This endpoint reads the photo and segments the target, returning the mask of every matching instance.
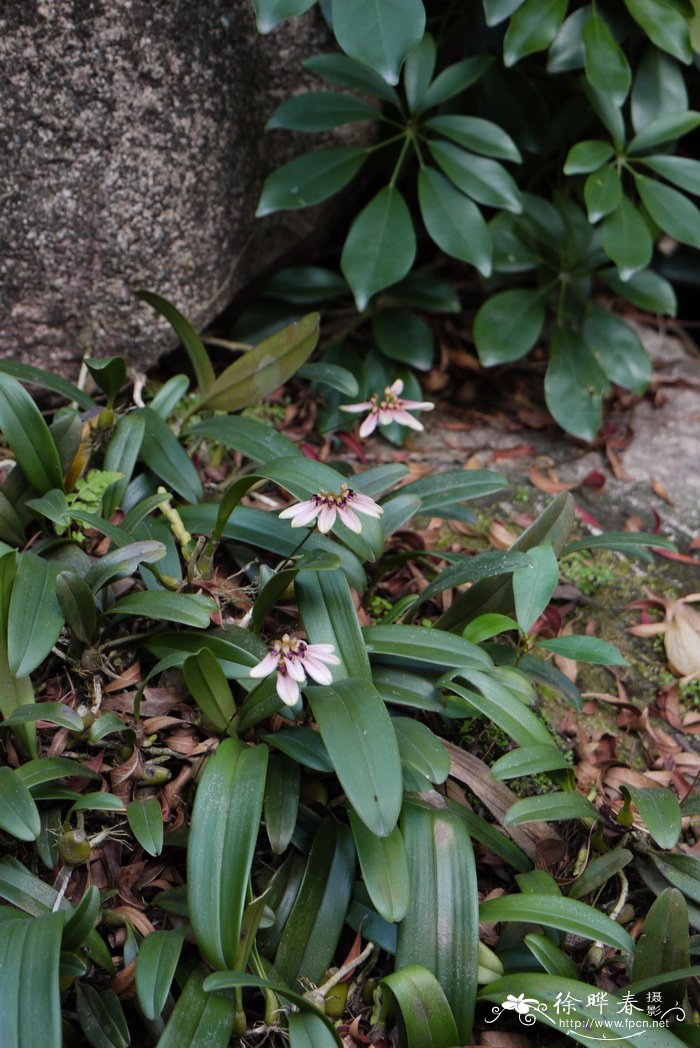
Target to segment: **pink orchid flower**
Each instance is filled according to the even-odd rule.
[[[320,532],[326,534],[334,525],[337,517],[351,530],[356,533],[361,532],[362,524],[355,512],[378,519],[384,511],[372,498],[354,491],[347,483],[341,483],[339,495],[323,490],[315,494],[309,499],[288,507],[278,515],[283,519],[291,519],[292,527],[307,526],[317,520],[317,525]]]
[[[282,638],[274,641],[267,655],[248,672],[251,678],[262,678],[277,673],[276,691],[282,701],[290,707],[295,705],[299,699],[301,685],[306,683],[306,674],[322,686],[332,683],[332,674],[325,664],[332,665],[340,665],[340,660],[333,653],[335,647],[331,644],[310,644],[303,640],[284,634]]]
[[[403,381],[399,379],[384,389],[384,397],[380,402],[379,397],[376,393],[366,402],[349,405],[341,405],[341,410],[351,413],[370,412],[360,425],[359,432],[359,437],[365,437],[370,435],[378,425],[387,425],[394,422],[421,432],[425,427],[413,416],[409,412],[413,410],[432,410],[435,405],[431,402],[421,402],[403,399],[401,395],[404,387]]]

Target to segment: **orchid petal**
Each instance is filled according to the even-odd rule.
[[[286,674],[278,673],[277,677],[276,688],[277,693],[281,700],[288,706],[294,706],[297,702],[299,698],[299,687],[296,681]]]
[[[404,383],[402,379],[397,379],[388,388],[388,392],[393,395],[399,397],[403,391],[404,387]]]
[[[324,685],[332,684],[332,675],[330,670],[323,664],[307,654],[302,659],[303,664],[308,674],[318,683]]]
[[[424,428],[422,424],[405,410],[401,409],[395,412],[394,419],[398,424],[421,432]]]
[[[346,506],[344,507],[338,506],[338,514],[342,522],[352,531],[356,533],[361,533],[362,527],[360,520],[354,512]]]
[[[305,679],[305,675],[299,656],[285,656],[285,666],[290,677],[299,683],[303,683]]]
[[[327,533],[334,525],[336,517],[336,506],[334,505],[329,506],[324,505],[320,511],[318,518],[318,528],[321,533]]]
[[[359,429],[359,437],[368,437],[375,429],[378,422],[378,412],[372,411],[363,421]]]
[[[369,411],[373,406],[372,402],[369,401],[355,404],[343,405],[339,406],[342,411],[350,413],[360,413],[364,411]]]
[[[271,651],[256,665],[249,670],[249,676],[253,678],[262,678],[267,676],[274,672],[277,668],[279,660],[279,656],[276,652]]]

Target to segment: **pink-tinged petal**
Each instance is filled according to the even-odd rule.
[[[338,514],[342,522],[352,531],[356,533],[360,533],[362,529],[361,522],[355,513],[347,507],[342,507],[338,506]]]
[[[285,656],[285,666],[290,677],[299,683],[304,683],[305,677],[303,667],[299,658],[297,657],[293,657]]]
[[[405,410],[395,411],[394,420],[399,424],[418,431],[422,431],[424,428],[422,424]]]
[[[281,700],[288,706],[294,706],[297,702],[299,698],[299,687],[296,681],[292,679],[289,675],[278,673],[277,677],[276,688],[277,693]]]
[[[373,499],[365,495],[356,492],[352,502],[353,509],[358,512],[375,517],[381,516],[384,512],[383,508],[376,503]]]
[[[249,676],[253,678],[262,678],[267,676],[276,671],[278,665],[279,657],[276,652],[269,652],[260,662],[249,671]]]
[[[336,517],[336,506],[334,505],[329,506],[324,505],[321,510],[318,517],[318,528],[321,533],[327,533],[334,525]]]
[[[435,406],[433,402],[421,402],[409,400],[401,400],[401,408],[412,410],[419,410],[428,411],[433,410]]]
[[[359,413],[370,410],[373,405],[370,401],[361,403],[345,405],[340,405],[340,410],[350,413]]]
[[[333,665],[340,665],[340,659],[334,654],[335,648],[334,644],[319,643],[307,645],[306,650],[312,657]]]
[[[394,410],[384,409],[380,409],[378,414],[379,420],[380,425],[388,425],[392,423],[395,419],[396,412]]]
[[[359,437],[368,437],[375,429],[378,422],[378,416],[377,412],[372,411],[362,422],[359,429]]]
[[[400,396],[403,391],[404,387],[404,382],[400,379],[396,379],[388,389],[388,392],[396,396]]]
[[[324,685],[332,684],[332,673],[325,665],[307,654],[303,659],[304,666],[309,676],[318,683]]]
[[[315,504],[313,500],[306,500],[306,501],[295,503],[285,509],[278,514],[281,519],[286,519],[297,516],[300,513],[311,507],[315,508]]]
[[[295,528],[305,526],[313,522],[320,512],[321,507],[315,503],[312,502],[310,508],[306,508],[301,512],[297,513],[292,521],[292,525],[291,526]]]

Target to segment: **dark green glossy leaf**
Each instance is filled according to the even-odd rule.
[[[688,23],[685,17],[673,5],[662,0],[625,0],[625,5],[630,14],[638,23],[652,42],[659,48],[687,64],[692,60],[692,51]]]
[[[290,441],[266,423],[248,417],[226,415],[214,417],[200,422],[190,428],[188,432],[222,444],[226,447],[240,452],[247,458],[254,462],[263,464],[274,459],[298,454],[298,448]]]
[[[23,546],[26,540],[25,532],[22,521],[15,508],[5,494],[0,491],[0,540],[14,546]]]
[[[674,156],[656,155],[642,158],[644,165],[676,186],[694,195],[700,195],[700,162],[686,157]]]
[[[365,885],[376,911],[387,921],[393,923],[403,920],[409,904],[409,873],[405,849],[401,832],[397,826],[387,837],[379,837],[370,831],[350,808],[349,818]]]
[[[422,38],[425,26],[425,10],[421,0],[358,0],[332,0],[332,15],[333,31],[340,46],[347,54],[374,69],[390,84],[398,83],[400,68],[407,55],[416,48]]]
[[[643,933],[638,939],[630,978],[633,983],[649,981],[651,987],[658,988],[654,977],[689,967],[690,962],[689,947],[688,908],[682,893],[677,888],[669,888],[662,892],[653,902],[646,916]],[[680,980],[678,984],[665,985],[661,1003],[666,1007],[672,1006],[675,1001],[683,1001],[686,991],[686,980]]]
[[[528,555],[519,553],[490,552],[470,557],[461,557],[457,562],[446,568],[421,592],[411,611],[412,617],[419,605],[436,593],[461,585],[466,582],[513,573],[517,570],[526,571],[532,567]]]
[[[138,800],[127,803],[126,814],[128,823],[136,839],[141,846],[149,855],[156,856],[161,853],[163,845],[163,818],[160,803],[156,797],[149,797],[142,801]]]
[[[82,732],[83,728],[83,719],[74,709],[60,702],[44,702],[33,704],[25,704],[18,707],[2,721],[1,727],[11,727],[15,725],[43,721],[63,726],[72,731]]]
[[[493,64],[493,56],[488,54],[481,54],[455,63],[442,70],[427,89],[422,104],[422,109],[429,109],[437,106],[461,94],[480,79]]]
[[[601,227],[603,247],[606,253],[617,266],[622,280],[628,279],[639,270],[647,266],[652,257],[653,245],[652,237],[640,212],[624,194],[617,209],[605,219]]]
[[[108,403],[111,405],[126,381],[126,364],[122,357],[117,356],[104,359],[85,358],[85,365],[97,386],[106,394]]]
[[[137,297],[152,307],[168,321],[179,338],[188,355],[191,362],[201,391],[205,392],[213,384],[215,376],[207,351],[200,337],[189,322],[168,300],[154,293],[144,290],[135,291]]]
[[[572,175],[597,171],[604,164],[613,157],[614,151],[611,145],[607,142],[595,139],[582,141],[575,144],[568,153],[563,169],[565,174]]]
[[[567,10],[567,0],[525,0],[524,4],[520,5],[511,18],[504,40],[503,51],[503,60],[506,67],[512,66],[525,56],[546,49],[554,39]]]
[[[451,140],[468,150],[494,158],[519,163],[522,159],[520,152],[510,136],[500,127],[491,121],[475,117],[450,114],[433,117],[425,125],[442,136]]]
[[[438,737],[424,724],[412,718],[392,717],[392,723],[395,731],[402,763],[435,784],[443,783],[449,774],[450,764],[449,755]]]
[[[642,129],[631,141],[628,148],[629,153],[633,154],[670,142],[691,132],[700,126],[700,112],[689,110],[685,110],[678,112],[663,112]]]
[[[310,769],[324,773],[333,771],[333,765],[319,733],[311,728],[303,727],[298,727],[262,736],[263,740],[277,748],[295,761]]]
[[[367,827],[379,836],[388,836],[396,825],[401,805],[402,781],[399,751],[393,726],[380,695],[369,681],[359,678],[349,678],[327,686],[306,687],[305,691],[335,770],[351,805]]]
[[[616,165],[611,163],[589,175],[584,186],[584,197],[588,213],[589,221],[593,224],[597,223],[602,217],[609,214],[619,206],[622,195],[622,183]]]
[[[420,371],[428,371],[432,365],[434,354],[434,340],[431,328],[424,320],[408,309],[394,309],[377,312],[372,321],[372,331],[378,347],[385,356],[393,360],[410,365]]]
[[[630,68],[624,53],[617,43],[605,20],[597,14],[590,14],[583,28],[583,38],[586,76],[591,84],[600,91],[608,93],[615,105],[622,105],[628,94],[632,80]]]
[[[197,411],[204,407],[233,411],[238,410],[258,401],[284,384],[308,358],[317,344],[319,329],[319,313],[311,313],[273,335],[246,353],[222,372],[195,407]]]
[[[436,62],[436,45],[434,39],[430,33],[425,33],[419,45],[406,58],[403,70],[403,84],[409,109],[412,112],[419,110],[423,102],[427,88],[433,78]]]
[[[354,220],[344,245],[341,260],[341,269],[354,294],[358,310],[363,311],[374,294],[402,279],[411,268],[416,255],[416,238],[410,213],[403,197],[397,188],[390,185],[383,188],[363,209]]]
[[[486,20],[486,24],[490,27],[496,26],[508,18],[523,4],[524,0],[482,0],[483,7]]]
[[[445,253],[475,266],[483,276],[488,277],[491,273],[492,244],[490,234],[479,208],[441,173],[425,165],[420,171],[418,181],[420,210],[426,229],[433,240]]]
[[[700,247],[700,209],[683,194],[670,187],[641,175],[635,173],[635,183],[643,204],[653,220],[664,232],[680,242],[696,248]]]
[[[184,941],[185,926],[173,930],[152,932],[143,941],[137,957],[135,979],[137,996],[140,1008],[148,1020],[155,1020],[162,1014],[175,973]]]
[[[142,563],[148,564],[158,562],[165,554],[165,548],[162,543],[150,540],[143,540],[125,545],[110,551],[93,563],[85,577],[85,582],[95,593],[109,582],[115,579],[127,577],[133,574],[137,567]]]
[[[360,121],[377,119],[380,111],[374,106],[354,96],[337,92],[309,92],[286,99],[273,113],[266,125],[266,130],[282,128],[305,132],[317,132]]]
[[[281,22],[289,18],[302,14],[314,4],[315,0],[252,0],[258,31],[263,34],[269,33]]]
[[[523,210],[517,186],[512,177],[498,161],[479,156],[451,143],[433,139],[428,145],[431,154],[448,178],[465,194],[481,204],[519,213]]]
[[[367,157],[367,150],[354,146],[330,146],[295,158],[276,170],[266,179],[256,213],[257,218],[282,210],[291,210],[304,208],[317,204],[336,193],[351,181]]]
[[[36,404],[16,379],[0,370],[0,428],[5,440],[11,449],[21,470],[34,489],[41,494],[54,488],[63,488],[63,480],[60,460],[54,439]]]
[[[584,339],[606,377],[612,382],[634,392],[643,393],[647,388],[652,378],[652,366],[650,358],[634,328],[619,318],[608,312],[594,306],[589,311],[584,326]]]
[[[304,67],[333,84],[355,90],[361,93],[375,96],[396,106],[400,105],[399,97],[383,78],[368,65],[343,54],[331,53],[314,55],[303,62]]]
[[[347,676],[371,679],[370,665],[357,618],[351,592],[347,581],[341,572],[300,572],[296,579],[295,590],[302,622],[311,643],[329,643],[334,645],[335,655],[341,660],[339,665],[331,668],[334,681]]]
[[[90,885],[86,890],[80,902],[72,913],[67,918],[63,929],[62,940],[62,949],[67,950],[76,950],[82,946],[96,925],[100,911],[101,900],[99,891],[94,885]]]
[[[682,70],[673,58],[650,44],[644,52],[637,68],[632,90],[630,107],[633,127],[636,132],[641,132],[658,117],[665,113],[678,113],[688,109],[688,94]]]
[[[500,292],[490,297],[478,310],[474,323],[474,340],[482,364],[486,367],[519,359],[528,353],[538,341],[544,324],[546,300],[540,292],[518,289]]]
[[[639,308],[649,312],[675,316],[677,307],[676,297],[672,285],[665,279],[651,270],[642,270],[633,274],[625,281],[621,280],[616,270],[608,269],[598,272],[599,278],[616,293]]]
[[[608,388],[607,380],[596,360],[581,337],[571,330],[557,327],[552,336],[549,363],[545,377],[545,396],[548,408],[555,419],[566,431],[584,440],[592,441],[601,425],[602,395]]]
[[[319,384],[327,386],[342,393],[346,396],[351,397],[358,396],[359,386],[356,378],[352,372],[340,366],[323,362],[315,362],[303,365],[297,372],[297,376]]]
[[[398,625],[364,627],[362,632],[367,651],[372,661],[424,671],[429,668],[429,672],[443,672],[463,665],[487,671],[492,665],[490,658],[477,646],[455,635],[433,627]]]

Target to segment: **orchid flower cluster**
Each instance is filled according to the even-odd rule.
[[[432,410],[435,405],[431,402],[422,402],[405,399],[401,397],[405,385],[402,380],[398,379],[384,390],[384,398],[380,400],[378,394],[373,394],[369,401],[350,405],[342,405],[341,410],[350,413],[358,413],[366,410],[370,412],[360,425],[359,432],[359,437],[367,437],[376,429],[377,425],[387,425],[393,422],[421,432],[425,427],[410,413],[411,410]]]
[[[342,483],[338,495],[322,489],[309,499],[286,508],[278,515],[283,519],[291,519],[291,527],[302,527],[317,521],[318,530],[325,534],[332,528],[336,521],[336,516],[353,532],[360,533],[362,525],[355,512],[377,519],[382,515],[383,509],[370,497],[356,492],[346,483]]]
[[[328,686],[332,681],[332,675],[327,665],[339,665],[340,661],[336,655],[332,644],[310,644],[306,641],[284,634],[282,638],[274,641],[265,657],[249,671],[250,678],[264,678],[276,672],[276,691],[282,701],[288,706],[293,707],[298,702],[300,695],[300,685],[306,684],[306,674],[319,684]]]

